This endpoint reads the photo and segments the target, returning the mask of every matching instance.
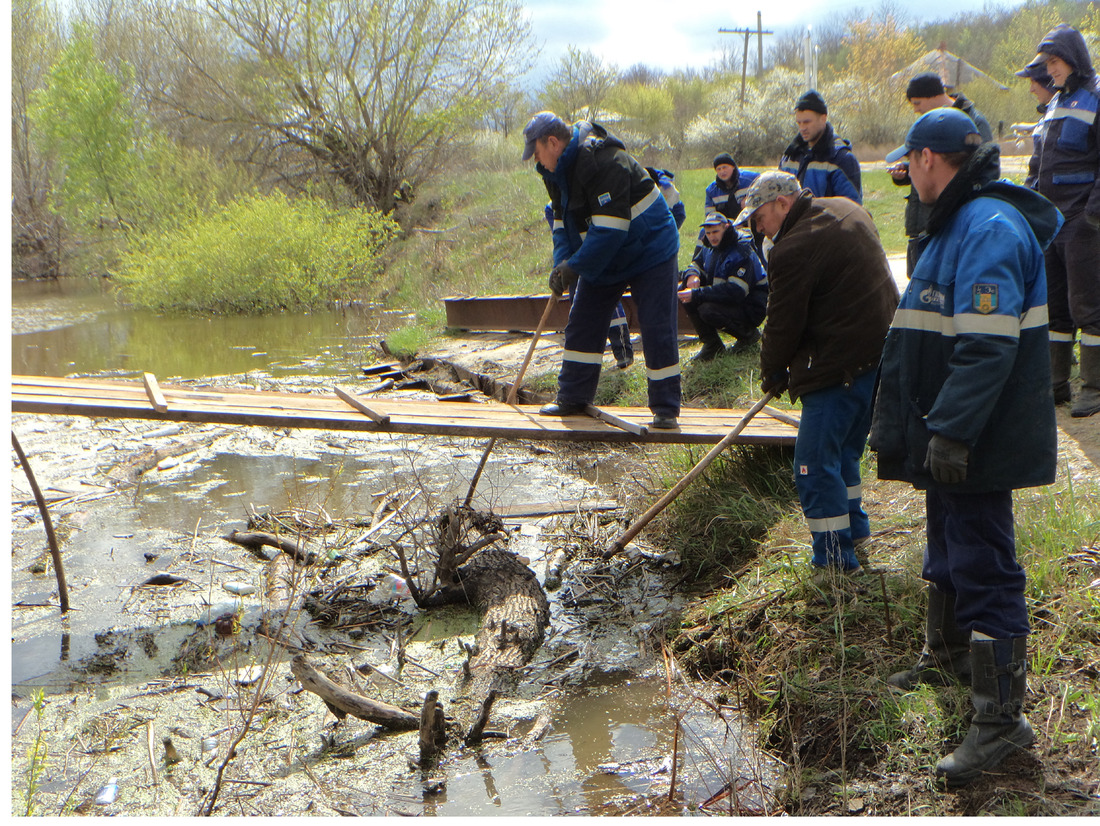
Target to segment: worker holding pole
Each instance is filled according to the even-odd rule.
[[[857,203],[844,197],[816,197],[788,172],[770,171],[760,175],[748,190],[737,224],[751,223],[754,233],[774,242],[769,257],[769,308],[763,332],[761,359],[762,388],[766,393],[788,390],[792,399],[802,398],[802,411],[794,458],[795,479],[802,508],[812,535],[812,562],[817,583],[862,569],[854,550],[870,536],[869,520],[862,506],[860,465],[871,420],[871,402],[882,345],[900,297],[871,216]]]
[[[648,402],[653,415],[652,428],[676,429],[681,400],[677,337],[677,261],[679,234],[668,204],[647,170],[626,152],[624,144],[600,125],[581,120],[571,127],[552,112],[539,112],[526,125],[523,160],[534,159],[548,191],[554,214],[554,265],[549,288],[560,295],[577,285],[565,332],[564,350],[556,401],[539,410],[544,416],[582,415],[594,398],[601,369],[604,340],[614,307],[629,286],[638,313],[648,384]]]

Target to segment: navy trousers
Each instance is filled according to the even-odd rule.
[[[819,567],[833,566],[849,571],[860,567],[854,551],[854,541],[870,535],[869,521],[862,504],[860,465],[871,423],[871,408],[876,372],[872,370],[860,376],[849,386],[837,385],[802,395],[802,410],[794,457],[795,480],[804,515],[811,532],[813,546],[812,565]]]
[[[950,492],[934,485],[926,491],[927,538],[922,577],[955,599],[956,619],[960,629],[979,632],[995,639],[1010,639],[1026,636],[1030,630],[1024,593],[1026,577],[1016,558],[1012,496],[1011,490],[980,493]]]
[[[677,262],[675,256],[622,282],[604,285],[595,285],[583,278],[578,281],[565,332],[563,361],[559,377],[557,398],[560,402],[586,404],[594,399],[600,373],[605,340],[615,307],[628,286],[637,309],[648,384],[648,404],[654,415],[679,416],[681,393],[677,332]]]

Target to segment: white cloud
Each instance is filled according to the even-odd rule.
[[[712,0],[523,0],[531,18],[534,36],[543,48],[537,73],[541,75],[555,67],[570,45],[592,52],[621,69],[640,63],[666,70],[687,67],[702,69],[716,61],[724,44],[731,48],[744,44],[740,35],[720,34],[719,29],[757,28],[757,9],[747,4],[717,4]],[[877,7],[877,0],[785,0],[770,7],[760,4],[763,29],[780,32],[798,29],[857,11],[873,13]],[[909,22],[927,22],[983,9],[988,0],[902,0],[896,5]],[[1022,0],[1005,0],[1004,5],[1019,5]],[[750,42],[750,54],[756,54],[755,38]]]

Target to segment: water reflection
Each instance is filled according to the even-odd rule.
[[[302,373],[326,375],[354,373],[362,362],[374,360],[369,355],[380,334],[399,320],[375,307],[354,307],[299,314],[200,317],[168,316],[119,306],[110,292],[97,282],[70,283],[12,283],[12,370],[14,374],[62,376],[72,374],[133,374],[150,371],[163,380],[244,373],[258,370],[275,375]]]

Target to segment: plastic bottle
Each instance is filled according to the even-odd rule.
[[[369,597],[370,601],[377,604],[397,599],[412,598],[406,580],[391,573],[386,573],[371,592]]]
[[[95,804],[101,806],[106,806],[115,802],[118,792],[118,777],[113,777],[109,779],[108,783],[99,789],[94,799]]]

